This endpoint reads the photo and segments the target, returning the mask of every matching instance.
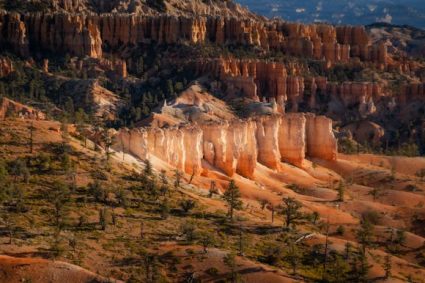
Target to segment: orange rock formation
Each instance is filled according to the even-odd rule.
[[[167,128],[142,128],[131,130],[121,130],[118,134],[114,148],[131,154],[141,159],[148,159],[153,156],[188,174],[201,174],[205,170],[215,168],[231,177],[236,173],[248,178],[253,178],[257,162],[276,170],[280,170],[282,162],[288,162],[302,168],[306,155],[328,160],[335,160],[337,155],[337,143],[332,131],[332,121],[324,117],[317,117],[312,114],[288,114],[284,115],[261,116],[247,120],[237,120],[229,122],[214,123],[191,126],[183,126]]]

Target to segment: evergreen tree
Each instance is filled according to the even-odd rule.
[[[145,167],[143,172],[146,177],[151,177],[153,174],[153,168],[151,163],[149,159],[147,159],[144,161]]]
[[[359,255],[359,266],[357,270],[358,274],[357,273],[357,278],[358,282],[368,282],[368,274],[371,266],[369,264],[366,253],[365,249],[361,249]]]
[[[236,267],[237,269],[236,261],[236,257],[234,253],[228,253],[223,259],[224,264],[230,269],[231,277],[231,282],[237,282],[238,276],[237,277]]]
[[[286,258],[289,263],[290,263],[294,276],[297,272],[297,268],[300,263],[302,259],[302,254],[300,250],[297,245],[298,244],[292,243],[289,246],[286,254]]]
[[[63,226],[66,215],[66,205],[70,200],[70,192],[68,188],[68,186],[63,183],[56,181],[53,186],[49,194],[49,199],[52,204],[54,208],[54,222],[58,229],[60,230]]]
[[[100,225],[102,230],[105,231],[107,229],[108,223],[108,212],[106,208],[103,208],[99,210],[99,225]]]
[[[34,134],[35,128],[33,122],[31,122],[31,124],[28,129],[29,129],[30,133],[29,134],[29,151],[32,155],[33,151],[34,141]]]
[[[285,228],[288,229],[292,223],[292,225],[296,225],[296,221],[302,218],[302,214],[300,211],[301,207],[302,209],[302,204],[298,201],[290,197],[288,197],[283,199],[283,201],[281,211],[284,217]]]
[[[358,241],[362,246],[364,251],[371,243],[372,243],[374,231],[374,226],[366,219],[362,219],[360,229],[356,232],[356,237]]]
[[[241,196],[240,190],[239,189],[235,183],[234,180],[231,180],[226,191],[223,196],[223,199],[227,202],[228,208],[228,214],[231,220],[233,220],[234,210],[238,210],[242,208],[242,201],[240,200]]]
[[[345,187],[342,181],[340,181],[337,189],[338,191],[338,201],[342,202],[344,201],[345,191]]]

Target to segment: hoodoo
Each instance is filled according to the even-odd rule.
[[[301,167],[306,157],[315,157],[327,160],[336,160],[337,154],[337,143],[332,130],[332,121],[326,117],[309,114],[293,114],[277,115],[256,117],[248,120],[239,120],[228,122],[186,126],[179,126],[168,128],[142,128],[130,130],[123,129],[118,133],[114,147],[115,150],[129,153],[143,160],[155,157],[188,174],[202,174],[203,165],[205,161],[211,166],[231,177],[236,173],[248,178],[253,178],[257,162],[272,169],[280,170],[282,161]]]

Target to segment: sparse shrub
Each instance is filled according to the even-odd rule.
[[[199,234],[199,243],[203,246],[204,252],[205,253],[209,252],[208,251],[208,248],[214,245],[215,243],[215,239],[214,235],[211,234],[206,232],[203,232]]]
[[[284,253],[282,246],[276,243],[266,243],[264,247],[262,249],[262,254],[260,258],[261,261],[268,264],[273,265],[278,265],[278,264],[281,260]]]
[[[180,206],[185,214],[189,213],[190,211],[196,207],[196,202],[193,200],[187,199],[180,202]]]
[[[180,230],[181,232],[189,242],[193,241],[195,237],[196,226],[194,222],[192,221],[186,221],[180,226]]]
[[[362,219],[374,225],[376,225],[380,224],[382,216],[377,212],[375,211],[370,210],[365,212],[362,215]]]
[[[99,181],[95,181],[94,183],[90,183],[88,187],[90,195],[93,196],[95,201],[97,202],[106,203],[108,195],[108,194],[107,190],[103,188],[103,187]]]

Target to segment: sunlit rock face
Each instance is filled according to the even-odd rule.
[[[312,114],[293,114],[261,116],[245,120],[238,120],[227,122],[165,128],[145,128],[129,130],[123,129],[116,135],[114,150],[124,151],[141,159],[148,159],[153,156],[186,173],[198,175],[212,167],[228,176],[238,174],[247,178],[253,178],[257,164],[259,163],[273,170],[281,170],[281,162],[287,162],[300,167],[307,156],[330,160],[335,160],[337,156],[337,143],[332,131],[332,121],[324,117],[317,117]],[[208,164],[208,168],[203,168]]]
[[[297,166],[302,166],[302,163],[305,158],[306,136],[305,132],[306,126],[306,120],[304,115],[294,114],[285,114],[281,119],[281,124],[279,128],[279,148],[281,156],[282,161],[287,162],[293,164]]]
[[[221,170],[229,176],[232,176],[236,173],[246,177],[252,177],[257,160],[257,145],[254,133],[256,126],[254,121],[236,121],[235,122],[216,124],[202,125],[203,135],[203,140],[204,158],[208,163]]]

